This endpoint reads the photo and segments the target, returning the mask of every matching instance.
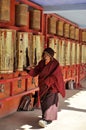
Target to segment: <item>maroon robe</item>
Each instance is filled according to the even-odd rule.
[[[34,77],[34,76],[39,75],[38,79],[38,83],[40,96],[42,96],[50,89],[52,93],[54,93],[59,92],[64,98],[65,96],[65,88],[62,74],[61,69],[57,60],[53,58],[53,60],[52,60],[46,65],[45,66],[45,61],[43,60],[41,60],[37,66],[29,72],[30,75]]]
[[[64,98],[65,94],[65,90],[63,78],[60,67],[58,61],[53,58],[53,60],[52,60],[46,65],[45,66],[45,61],[43,60],[42,59],[39,63],[34,69],[30,70],[29,74],[34,77],[34,76],[39,75],[38,78],[38,82],[40,97],[41,104],[42,114],[42,118],[48,121],[56,120],[57,119],[58,103],[58,93],[60,93]]]
[[[38,81],[39,91],[41,104],[42,114],[42,118],[45,120],[50,121],[55,120],[57,119],[58,103],[58,93],[60,93],[64,98],[65,94],[65,88],[62,74],[59,64],[57,60],[53,58],[53,60],[52,60],[46,65],[45,66],[45,61],[43,60],[42,59],[39,63],[34,69],[30,70],[29,74],[34,77],[34,76],[39,75],[38,77]]]

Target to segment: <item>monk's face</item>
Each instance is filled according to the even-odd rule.
[[[48,64],[50,62],[51,58],[49,54],[48,53],[44,53],[44,56],[45,64]]]

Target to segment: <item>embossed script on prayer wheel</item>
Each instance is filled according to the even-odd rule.
[[[66,62],[65,55],[66,51],[65,53],[66,49],[65,41],[63,40],[59,40],[59,61],[62,66],[63,66],[67,63],[64,62]]]
[[[10,20],[10,0],[0,0],[0,21],[4,21],[9,22]]]
[[[17,61],[17,65],[16,69],[20,71],[24,70],[23,69],[23,67],[26,67],[26,61],[27,63],[26,59],[26,55],[28,47],[28,33],[26,32],[17,32],[17,40],[16,44],[17,56],[16,55]]]
[[[78,42],[76,45],[76,64],[80,64],[81,62],[81,57],[80,53],[81,49],[81,46]]]
[[[56,18],[52,17],[51,16],[48,20],[48,33],[52,34],[56,34]]]
[[[82,63],[86,63],[86,50],[84,49],[86,49],[85,45],[82,45],[82,52],[81,61]]]
[[[70,65],[70,59],[71,59],[70,55],[71,57],[70,53],[71,45],[70,41],[67,41],[66,44],[66,49],[65,53],[67,53],[65,55],[66,65]]]
[[[41,20],[41,11],[39,10],[30,10],[30,27],[31,29],[40,30],[40,26],[41,22],[40,24]]]
[[[76,47],[75,45],[77,45],[73,42],[71,45],[71,63],[72,65],[75,64],[75,59],[76,61],[75,57],[76,59],[75,54],[76,49],[75,51]]]
[[[57,60],[58,50],[57,43],[58,45],[57,41],[58,43],[57,39],[53,38],[49,38],[49,47],[50,47],[54,50],[55,54],[54,52],[54,58],[56,58]]]
[[[31,66],[35,65],[33,63],[33,34],[32,33],[28,33],[28,51],[29,61],[29,65]]]
[[[38,64],[38,63],[41,59],[42,53],[44,49],[44,36],[42,35],[33,35],[33,63],[34,65]]]
[[[0,73],[9,73],[13,72],[14,57],[14,50],[15,38],[16,32],[13,30],[4,29],[0,29]]]
[[[28,7],[26,4],[18,4],[20,5],[16,5],[16,11],[15,9],[16,13],[15,21],[16,25],[21,26],[28,26],[28,18],[29,18],[28,14],[29,16]]]

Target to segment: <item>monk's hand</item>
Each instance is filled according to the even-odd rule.
[[[24,71],[26,71],[27,73],[31,72],[29,71],[35,67],[33,66],[29,66],[25,68],[24,67]]]

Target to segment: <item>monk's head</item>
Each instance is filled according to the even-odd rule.
[[[54,50],[51,48],[49,47],[44,50],[42,55],[43,59],[47,60],[45,61],[48,62],[52,59],[53,59],[54,54]]]

